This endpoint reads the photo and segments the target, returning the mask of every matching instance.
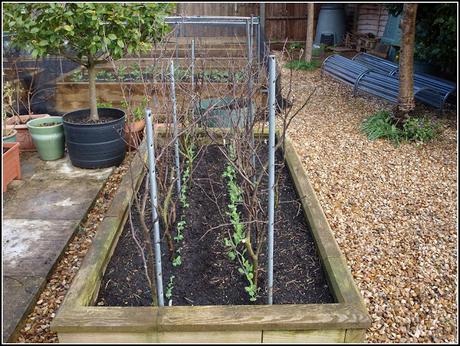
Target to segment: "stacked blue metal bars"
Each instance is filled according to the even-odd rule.
[[[354,88],[354,95],[359,91],[366,92],[375,96],[383,98],[393,103],[398,103],[399,91],[399,79],[393,76],[387,75],[377,72],[373,71],[369,71],[356,81]],[[422,91],[429,94],[430,90],[424,87],[414,85],[414,95],[416,99]]]
[[[349,85],[353,86],[353,94],[356,95],[360,90],[375,96],[383,98],[393,103],[398,103],[399,87],[399,79],[393,76],[384,74],[374,69],[339,55],[330,55],[323,63],[321,73],[325,73]],[[414,86],[414,94],[417,95],[421,92],[428,89],[418,86]]]
[[[426,74],[420,73],[414,73],[414,87],[425,88],[416,94],[416,100],[434,107],[443,111],[446,102],[449,97],[456,95],[456,84],[449,81]],[[394,76],[399,79],[399,65],[396,64],[382,58],[365,53],[359,53],[353,57],[352,60],[360,63],[365,66],[389,75]]]
[[[362,52],[355,55],[352,60],[373,68],[389,75],[394,75],[399,70],[399,65],[387,60],[380,58],[376,56]]]
[[[364,74],[370,71],[370,69],[362,65],[344,57],[340,55],[331,55],[325,59],[322,65],[321,72],[321,76],[325,73],[333,77],[342,81],[343,82],[352,86],[355,86],[356,81]]]

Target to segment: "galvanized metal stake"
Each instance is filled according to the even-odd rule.
[[[174,63],[171,59],[170,69],[171,79],[171,97],[173,109],[173,133],[175,140],[174,139],[175,145],[175,160],[177,180],[177,192],[179,196],[181,189],[181,178],[180,163],[179,140],[178,135],[177,114],[177,110],[175,90],[174,69]]]
[[[151,115],[151,108],[145,109],[146,115],[146,130],[147,134],[148,156],[149,175],[150,183],[150,193],[152,208],[152,214],[154,237],[155,270],[157,296],[158,304],[160,307],[164,306],[163,286],[162,275],[161,250],[160,241],[161,243],[159,224],[159,220],[157,210],[158,205],[155,163],[153,129]]]
[[[260,63],[260,47],[261,33],[260,16],[259,18],[259,23],[257,25],[256,39],[257,51],[257,62]]]
[[[252,111],[252,91],[253,87],[252,72],[252,65],[253,55],[252,49],[253,23],[253,19],[252,14],[250,20],[247,20],[247,24],[246,28],[247,32],[247,43],[248,65],[248,71],[249,75],[248,82],[248,100],[247,104],[248,112],[248,123],[251,128],[251,141],[250,143],[253,150],[252,155],[251,162],[252,160],[252,166],[254,170],[254,173],[251,180],[255,183],[255,164],[256,164],[254,139],[253,128],[253,120],[254,122]]]
[[[274,237],[274,212],[275,182],[275,112],[276,72],[275,55],[269,55],[269,96],[268,100],[269,114],[269,159],[268,172],[269,176],[268,183],[268,257],[268,303],[269,305],[273,304],[273,271]]]
[[[192,39],[191,44],[191,78],[192,88],[192,92],[194,92],[195,88],[195,74],[194,76],[195,70],[195,41],[196,40]]]

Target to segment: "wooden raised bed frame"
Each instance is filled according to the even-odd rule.
[[[363,342],[365,331],[371,323],[361,295],[354,282],[345,259],[339,248],[301,162],[288,137],[285,144],[286,161],[302,203],[305,214],[309,222],[329,285],[337,303],[329,304],[253,305],[145,307],[102,307],[94,306],[102,277],[122,231],[127,217],[128,204],[133,194],[133,186],[137,191],[142,180],[144,166],[140,157],[146,160],[145,140],[140,148],[141,155],[136,155],[131,168],[125,176],[104,219],[101,223],[92,244],[51,326],[52,330],[58,333],[60,342],[160,342],[164,343],[185,342],[241,342],[273,343],[282,342]]]
[[[170,86],[169,82],[163,83],[146,83],[147,87],[141,81],[126,81],[122,82],[114,81],[96,81],[97,98],[101,102],[109,102],[115,107],[121,107],[121,103],[123,99],[123,85],[126,95],[131,94],[134,102],[140,103],[145,96],[145,91],[157,97],[158,104],[171,104],[169,89],[170,91]],[[54,112],[65,113],[79,109],[89,108],[89,85],[88,81],[70,81],[69,78],[77,69],[64,74],[56,79],[56,86]],[[201,93],[201,99],[213,98],[232,95],[232,85],[228,83],[212,82],[203,87],[197,84],[196,90]],[[177,106],[189,105],[190,96],[188,92],[192,87],[191,82],[176,82],[176,92]],[[245,96],[247,83],[236,83],[236,96]],[[254,97],[256,103],[260,102],[262,104],[266,104],[266,94],[259,89]],[[113,68],[107,67],[99,67],[98,70],[108,70],[112,72]]]

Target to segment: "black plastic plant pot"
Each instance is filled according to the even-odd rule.
[[[66,143],[70,159],[73,165],[77,167],[90,169],[103,168],[120,165],[124,158],[126,151],[126,144],[124,140],[125,111],[113,108],[98,108],[98,112],[101,123],[95,123],[87,122],[90,112],[89,108],[67,113],[63,116],[63,120]]]

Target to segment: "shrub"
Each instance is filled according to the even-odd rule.
[[[361,128],[364,134],[366,134],[369,140],[375,140],[381,138],[388,139],[399,143],[399,133],[398,129],[396,125],[392,123],[391,117],[391,113],[387,111],[383,110],[374,114],[368,118],[362,123]]]
[[[288,63],[284,66],[287,68],[295,70],[300,70],[311,71],[315,69],[320,66],[319,62],[314,60],[310,62],[306,62],[305,60],[293,60]]]
[[[305,45],[303,43],[295,42],[293,43],[291,43],[288,48],[291,51],[297,49],[303,49]]]
[[[412,116],[400,127],[397,126],[393,120],[391,112],[383,110],[372,115],[361,123],[361,131],[367,136],[369,140],[375,140],[381,138],[387,139],[392,141],[396,144],[398,144],[402,141],[415,142],[420,142],[424,143],[433,139],[439,134],[439,125],[435,123],[427,117],[420,117]]]

